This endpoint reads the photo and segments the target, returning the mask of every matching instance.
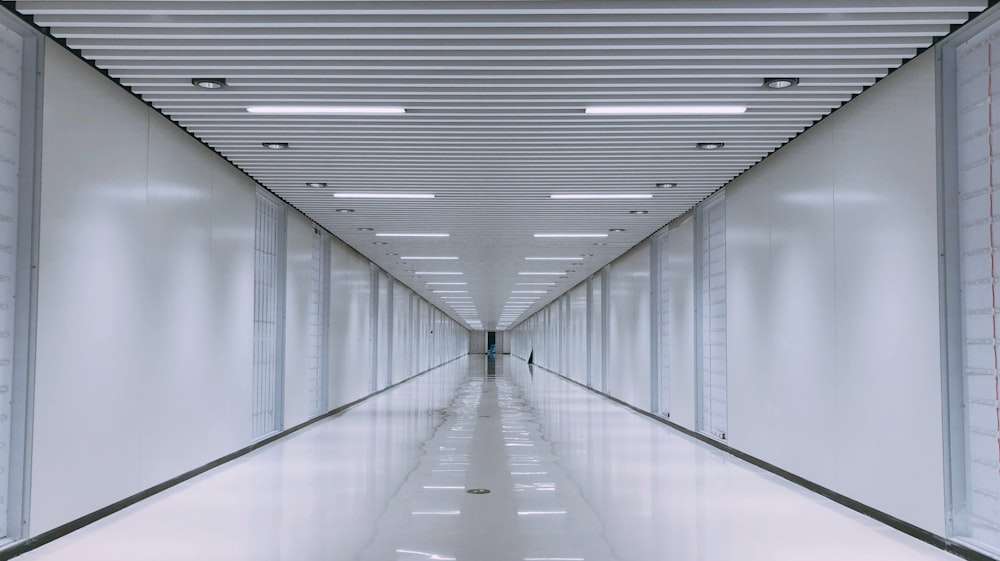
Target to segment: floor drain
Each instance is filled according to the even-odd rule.
[[[489,489],[479,488],[473,488],[475,489],[470,489],[466,490],[467,493],[477,495],[489,494],[491,492]]]

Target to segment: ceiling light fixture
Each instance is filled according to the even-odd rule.
[[[194,78],[190,81],[194,86],[205,89],[220,89],[225,87],[228,85],[225,78]]]
[[[449,234],[443,233],[376,233],[376,237],[449,237]]]
[[[373,230],[373,228],[367,227],[360,227],[356,229],[359,231],[368,232],[374,231]]]
[[[633,210],[629,211],[629,214],[636,215],[644,215],[649,213],[649,211],[645,210]]]
[[[359,192],[340,192],[333,195],[336,198],[367,199],[431,199],[435,198],[435,194],[425,193],[381,193]]]
[[[799,78],[766,78],[762,81],[764,86],[771,89],[784,89],[799,85]]]
[[[547,234],[534,234],[533,236],[537,238],[600,238],[607,237],[607,234]]]
[[[377,106],[329,106],[295,105],[276,106],[274,105],[246,106],[247,113],[275,115],[374,115],[401,114],[405,113],[405,108],[399,107]]]
[[[672,188],[677,187],[677,183],[671,182],[664,182],[660,183],[656,183],[654,187],[662,189],[668,188]]]
[[[307,182],[304,184],[308,187],[313,188],[323,188],[327,187],[327,183],[323,182]]]
[[[653,198],[653,194],[590,194],[578,193],[576,194],[554,194],[550,195],[550,199],[577,200],[611,200],[620,199],[624,200],[631,199],[649,199]]]
[[[719,142],[704,142],[702,143],[697,143],[696,148],[704,150],[715,150],[723,148],[725,145],[725,143]]]
[[[352,213],[356,211],[354,209],[340,208],[338,208],[338,209],[334,209],[334,212],[341,213]]]
[[[286,142],[263,142],[262,145],[265,148],[272,150],[286,150],[289,148],[289,144]]]
[[[613,228],[608,230],[610,231],[608,232],[617,233],[625,232],[626,230],[622,228]]]
[[[643,106],[638,105],[634,106],[609,106],[587,107],[584,113],[594,115],[712,115],[741,114],[747,112],[747,107],[739,105],[652,105]]]

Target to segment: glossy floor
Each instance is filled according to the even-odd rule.
[[[667,560],[699,561],[952,560],[957,559],[696,441],[559,378],[507,357],[492,361],[477,357],[458,360],[357,406],[23,556],[21,560],[183,561],[187,560],[544,561]],[[489,489],[489,494],[467,494],[473,488]]]

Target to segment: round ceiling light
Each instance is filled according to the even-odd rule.
[[[323,182],[307,182],[304,184],[308,187],[313,188],[323,188],[327,187],[327,183]]]
[[[342,208],[337,208],[339,209],[334,209],[334,212],[347,214],[345,213],[351,213],[355,212],[354,209]]]
[[[220,89],[225,87],[228,85],[225,78],[194,78],[190,81],[194,86],[205,89]]]
[[[656,186],[654,187],[663,189],[666,188],[672,188],[677,186],[677,183],[669,182],[662,182],[664,183],[658,183],[654,185]]]
[[[649,211],[645,210],[633,210],[629,211],[629,214],[636,215],[643,215],[648,214]]]
[[[608,232],[617,233],[625,232],[626,230],[622,228],[613,228],[608,230],[610,231]]]
[[[366,232],[370,232],[373,231],[373,228],[365,227],[362,227],[358,228],[358,231]]]
[[[721,142],[705,142],[701,143],[697,143],[696,148],[704,150],[715,150],[723,148],[725,144]]]
[[[272,150],[285,150],[289,148],[289,144],[285,142],[265,142],[261,144],[265,148]]]
[[[763,82],[764,86],[771,89],[784,89],[799,85],[799,78],[765,78]]]

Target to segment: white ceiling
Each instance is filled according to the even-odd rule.
[[[522,318],[577,284],[757,162],[985,6],[986,0],[694,0],[288,1],[232,0],[145,1],[19,0],[16,7],[264,185],[442,309],[451,310],[433,289],[467,290],[486,329],[493,329],[513,290],[547,289]],[[746,114],[719,116],[595,116],[582,113],[589,105],[746,104]],[[244,108],[253,105],[388,105],[406,108],[406,114],[390,116],[252,116]],[[432,192],[433,200],[334,200],[332,192]],[[555,193],[653,193],[653,199],[625,201],[561,201],[548,198]],[[605,233],[608,239],[537,239],[534,233]],[[797,77],[801,84],[782,91],[762,87],[764,77]],[[190,85],[193,77],[222,77],[229,81],[225,89],[205,90]],[[377,232],[448,233],[448,238],[375,238]],[[401,261],[410,256],[458,256],[459,261]],[[420,277],[414,271],[462,271],[462,276]],[[695,142],[726,142],[720,151],[697,150]],[[568,262],[525,261],[525,257],[582,257]],[[518,275],[526,271],[568,271],[565,275],[547,277]],[[289,142],[288,151],[265,150],[265,141]],[[555,282],[551,287],[517,285],[526,282]],[[324,190],[304,186],[311,181],[328,183]],[[466,282],[456,286],[426,286],[434,282]],[[656,189],[659,182],[677,182],[676,188]]]

